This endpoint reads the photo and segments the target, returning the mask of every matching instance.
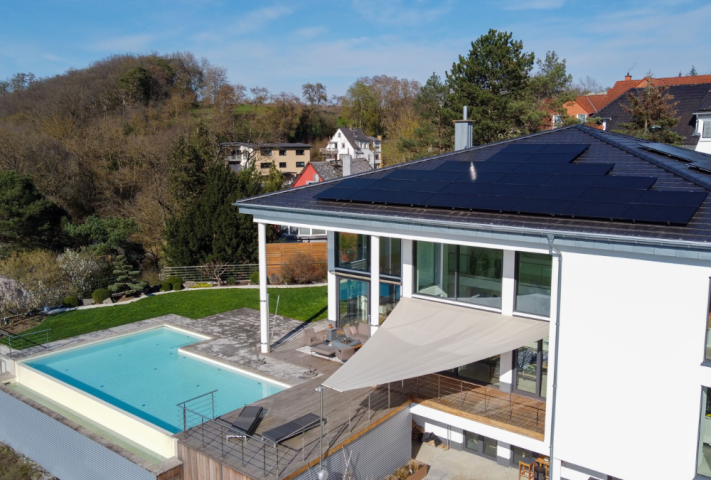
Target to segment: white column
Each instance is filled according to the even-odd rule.
[[[513,351],[510,351],[500,354],[500,391],[507,393],[511,393],[513,390],[513,384],[514,380],[513,375]]]
[[[516,258],[515,251],[511,250],[503,250],[503,257],[502,288],[502,315],[512,315],[514,310],[515,296],[515,264]]]
[[[327,291],[328,319],[335,325],[337,324],[338,316],[338,280],[335,274],[331,273],[335,270],[336,243],[335,245],[336,232],[332,231],[327,231],[327,253],[328,257],[327,262],[327,268],[328,272],[327,277],[328,284]]]
[[[266,225],[262,223],[258,223],[258,242],[259,264],[260,319],[261,333],[261,353],[270,353],[269,313],[269,309],[267,289],[267,268],[266,245]]]
[[[413,246],[413,241],[404,239],[401,242],[402,270],[401,277],[402,281],[401,292],[401,297],[411,297],[414,290],[414,269]]]
[[[370,256],[370,268],[371,272],[370,291],[369,306],[370,314],[371,334],[375,333],[379,325],[379,282],[380,270],[379,266],[380,256],[380,236],[371,235]]]
[[[551,475],[550,480],[561,480],[561,474],[562,462],[561,460],[556,458],[552,458],[551,461],[551,467],[550,471]]]

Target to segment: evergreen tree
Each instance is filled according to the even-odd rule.
[[[124,248],[127,246],[129,237],[141,231],[140,227],[137,224],[132,218],[125,218],[113,217],[101,218],[95,215],[90,215],[83,224],[72,223],[67,221],[63,223],[63,230],[80,246],[88,246],[89,249],[100,255],[105,255],[114,253],[120,248]]]
[[[221,163],[213,165],[207,170],[204,189],[183,215],[170,218],[167,223],[165,251],[171,265],[198,265],[211,262],[246,263],[256,262],[258,254],[257,249],[257,227],[250,216],[240,214],[237,207],[232,204],[237,200],[281,188],[281,177],[274,167],[269,177],[263,178],[258,169],[251,167],[236,174],[226,165]]]
[[[534,53],[523,53],[523,43],[512,39],[512,34],[491,29],[472,43],[472,47],[466,58],[460,55],[459,61],[452,66],[451,72],[447,73],[447,81],[452,93],[448,102],[449,109],[460,113],[463,106],[468,106],[473,120],[473,144],[483,144],[528,133],[530,120],[523,117],[535,110],[529,86],[529,76],[534,64]]]
[[[138,281],[138,277],[141,273],[140,268],[134,270],[134,269],[127,261],[125,255],[118,255],[113,265],[113,274],[116,275],[116,283],[108,287],[108,290],[113,293],[121,292],[125,292],[130,295],[134,294],[148,285],[147,282]]]
[[[673,95],[667,93],[669,86],[654,86],[648,76],[649,84],[636,95],[632,92],[627,92],[628,105],[622,105],[625,110],[632,114],[632,122],[621,123],[619,128],[614,132],[639,137],[649,141],[680,145],[684,137],[670,130],[678,124],[680,118],[676,116],[676,107],[679,103],[674,101]]]
[[[698,74],[696,69],[694,65],[693,64],[690,70],[687,75],[688,76],[697,76]]]
[[[453,120],[457,119],[459,115],[448,108],[446,103],[450,88],[443,82],[439,76],[433,73],[419,92],[415,100],[415,110],[419,117],[419,121],[413,140],[401,139],[403,149],[413,150],[430,155],[442,153],[452,150],[454,133]]]
[[[207,168],[215,161],[216,155],[215,147],[216,143],[205,126],[200,123],[191,136],[182,135],[174,147],[169,174],[170,191],[175,200],[179,210],[178,214],[182,213],[200,194],[205,187]]]
[[[63,238],[61,226],[62,218],[68,216],[67,212],[62,208],[44,197],[38,190],[29,176],[21,175],[13,171],[0,171],[0,251],[7,249],[9,250],[39,248],[60,249],[63,244]]]

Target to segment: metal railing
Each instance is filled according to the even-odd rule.
[[[220,419],[215,419],[187,408],[181,408],[181,415],[185,415],[185,429],[181,441],[191,448],[201,450],[210,455],[220,459],[227,465],[253,475],[257,473],[265,478],[271,477],[278,478],[286,472],[293,472],[318,460],[321,446],[319,435],[311,433],[319,428],[301,434],[283,443],[274,443],[257,434],[249,435],[235,429],[227,422]],[[384,417],[381,413],[410,401],[410,398],[385,385],[371,389],[353,398],[347,402],[339,402],[343,407],[340,418],[328,417],[324,420],[323,453],[327,452],[350,438],[354,432],[365,430],[370,425]],[[326,393],[324,403],[328,405],[330,395]],[[312,410],[318,412],[318,405],[314,404]]]
[[[45,344],[49,343],[51,329],[47,329],[16,335],[9,332],[3,329],[0,329],[0,344],[6,345],[9,349],[10,353],[14,351],[18,351],[33,347],[37,347],[43,349],[47,348]]]
[[[181,266],[179,267],[164,267],[160,272],[159,279],[164,280],[171,276],[179,276],[185,281],[205,282],[215,280],[208,275],[204,266]],[[242,264],[238,265],[229,265],[225,266],[224,272],[221,276],[222,281],[232,276],[236,280],[248,280],[253,271],[258,271],[258,264]]]

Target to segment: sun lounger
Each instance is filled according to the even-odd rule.
[[[295,436],[303,433],[319,425],[320,417],[314,414],[308,414],[289,422],[267,431],[261,434],[263,438],[275,444],[277,444]]]
[[[245,406],[242,410],[237,418],[232,422],[230,422],[231,428],[241,433],[242,434],[228,434],[226,437],[228,441],[231,438],[243,438],[245,435],[252,436],[257,427],[261,415],[264,409],[258,406]],[[222,417],[221,420],[225,421]]]

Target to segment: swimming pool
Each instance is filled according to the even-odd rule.
[[[74,387],[168,431],[174,434],[182,429],[182,416],[176,404],[215,390],[215,415],[221,415],[283,390],[287,387],[242,373],[223,365],[202,360],[179,351],[179,348],[202,341],[201,337],[164,326],[28,360],[25,365]]]

